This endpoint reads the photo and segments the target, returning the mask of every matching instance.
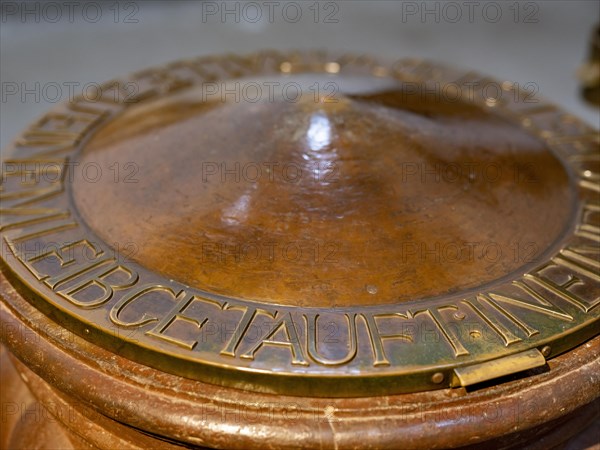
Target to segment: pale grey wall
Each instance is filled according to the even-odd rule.
[[[21,17],[22,2],[2,2],[2,22],[0,26],[0,79],[5,89],[11,82],[35,88],[35,83],[100,82],[142,68],[184,57],[229,51],[246,52],[263,48],[312,48],[327,47],[337,50],[372,53],[388,58],[415,56],[436,59],[522,83],[536,82],[541,94],[598,127],[599,112],[580,101],[575,72],[585,57],[590,33],[600,14],[600,1],[551,1],[521,2],[521,16],[515,21],[513,1],[497,1],[503,16],[494,24],[495,4],[484,11],[485,1],[475,2],[471,21],[466,0],[457,1],[463,17],[456,23],[451,23],[457,10],[443,9],[443,2],[374,1],[338,1],[337,23],[325,23],[322,15],[315,24],[312,7],[314,1],[296,1],[304,15],[298,23],[291,23],[293,8],[288,10],[288,17],[283,16],[283,2],[274,7],[274,19],[271,24],[267,17],[269,5],[262,1],[257,1],[263,13],[263,20],[252,24],[241,15],[239,24],[229,15],[224,23],[216,16],[202,17],[203,3],[198,1],[166,2],[157,1],[133,2],[138,10],[121,1],[119,20],[115,22],[113,1],[98,3],[102,15],[96,23],[92,23],[96,9],[89,6],[84,17],[85,2],[74,2],[72,24],[66,7],[61,19],[54,24],[56,10],[51,6]],[[0,144],[4,147],[21,129],[53,105],[42,96],[38,104],[31,94],[23,102],[20,95],[5,95],[0,106]],[[431,9],[440,8],[438,24],[433,13],[421,18],[424,8]],[[537,22],[525,23],[523,14],[532,11]],[[125,15],[131,12],[138,23],[124,23]],[[326,13],[327,2],[320,2],[321,13]],[[420,10],[414,15],[407,15],[415,7]],[[14,5],[21,10],[12,15]],[[66,87],[62,98],[69,97]]]

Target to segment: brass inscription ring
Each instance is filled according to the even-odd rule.
[[[19,137],[2,161],[2,271],[23,297],[65,328],[120,355],[168,372],[209,383],[268,393],[345,397],[401,393],[468,385],[540,365],[597,334],[600,315],[600,167],[598,131],[514,84],[416,59],[384,64],[371,58],[313,52],[263,52],[245,56],[207,57],[173,63],[104,84],[93,95],[77,98],[42,117]]]

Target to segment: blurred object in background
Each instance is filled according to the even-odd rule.
[[[600,107],[600,23],[591,35],[588,60],[580,69],[578,73],[582,87],[581,90],[582,95],[585,100],[599,107]]]

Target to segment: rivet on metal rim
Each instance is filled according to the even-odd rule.
[[[437,372],[432,376],[431,380],[433,383],[438,384],[442,383],[444,380],[444,374],[441,372]]]

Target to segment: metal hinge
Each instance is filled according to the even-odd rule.
[[[482,363],[454,369],[454,374],[451,385],[455,387],[461,386],[465,387],[506,375],[512,374],[546,365],[546,359],[538,349],[532,349],[523,352],[500,358]]]

